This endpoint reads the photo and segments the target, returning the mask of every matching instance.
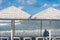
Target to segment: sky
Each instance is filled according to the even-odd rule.
[[[33,15],[37,13],[46,9],[50,7],[56,8],[56,9],[60,10],[60,0],[0,0],[0,10],[2,10],[8,7],[12,6],[16,6],[18,8],[23,8],[21,9],[27,12],[32,15]]]

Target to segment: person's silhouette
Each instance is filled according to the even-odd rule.
[[[49,36],[49,32],[45,29],[44,34],[43,32],[43,37],[48,37]]]

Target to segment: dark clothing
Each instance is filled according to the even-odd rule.
[[[43,37],[48,37],[49,35],[49,33],[46,29],[44,33],[43,32]]]

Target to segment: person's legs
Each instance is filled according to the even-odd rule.
[[[44,40],[46,40],[46,37],[44,37]]]
[[[44,37],[44,40],[50,40],[46,37]]]

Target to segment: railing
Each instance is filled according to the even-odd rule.
[[[52,38],[46,37],[35,37],[35,40],[60,40],[60,37],[50,37]],[[9,40],[11,38],[7,37],[0,37],[0,40]],[[32,40],[32,37],[23,37],[23,40]],[[21,38],[19,37],[14,37],[14,40],[21,40]]]
[[[0,37],[0,40],[9,40],[9,37]]]
[[[52,38],[46,37],[36,37],[36,40],[60,40],[60,37],[50,37]]]

